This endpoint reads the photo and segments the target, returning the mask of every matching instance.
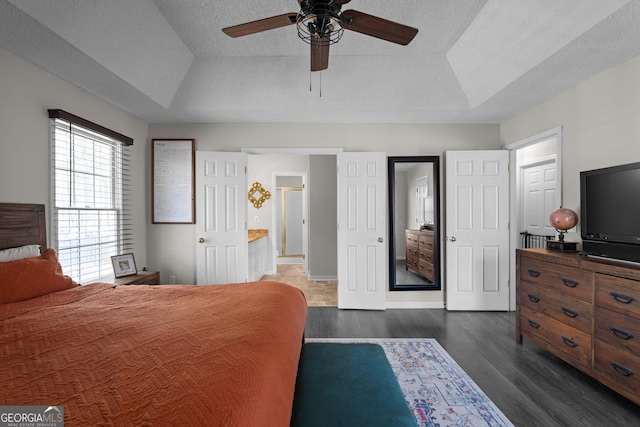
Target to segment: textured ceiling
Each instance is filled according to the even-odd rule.
[[[353,9],[418,28],[418,36],[407,46],[400,46],[350,31],[331,50],[328,71],[309,73],[309,47],[297,37],[295,25],[234,39],[222,33],[224,27],[298,10],[297,0],[54,0],[0,0],[0,47],[39,66],[147,122],[152,123],[274,122],[345,123],[500,123],[612,67],[640,54],[640,0],[449,0],[353,0],[342,9]]]

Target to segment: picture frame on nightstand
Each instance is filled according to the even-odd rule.
[[[118,255],[111,257],[114,273],[115,278],[118,278],[137,274],[137,270],[133,253]]]

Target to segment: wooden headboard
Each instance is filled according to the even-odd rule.
[[[45,208],[43,204],[0,203],[0,250],[15,247],[32,244],[39,244],[42,251],[47,248]]]

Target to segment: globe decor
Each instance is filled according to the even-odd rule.
[[[570,229],[576,226],[578,222],[578,215],[573,211],[566,208],[559,208],[552,212],[549,217],[550,224],[559,232],[558,240],[547,240],[547,249],[562,251],[577,251],[577,242],[565,242],[564,237],[565,233]]]

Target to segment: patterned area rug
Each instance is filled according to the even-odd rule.
[[[435,339],[316,339],[306,338],[310,342],[363,342],[376,343],[382,346],[397,378],[404,395],[420,427],[469,426],[514,426],[442,347]]]

